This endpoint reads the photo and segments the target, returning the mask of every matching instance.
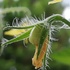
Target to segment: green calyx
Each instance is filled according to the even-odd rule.
[[[32,30],[29,37],[29,41],[36,46],[38,46],[40,41],[41,36],[44,26],[44,24],[42,22],[41,24],[37,24]]]
[[[43,26],[39,24],[37,24],[32,30],[29,37],[29,41],[36,46],[40,45],[39,44],[40,39],[42,31]]]
[[[42,22],[41,24],[37,24],[32,30],[29,37],[29,40],[33,45],[38,46],[38,50],[37,57],[39,55],[44,42],[47,36],[48,32],[47,26],[45,26]]]

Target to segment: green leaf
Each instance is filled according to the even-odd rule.
[[[2,46],[1,51],[1,55],[3,51],[5,46],[12,43],[20,41],[28,37],[29,37],[30,33],[32,29],[31,29],[26,32],[21,34],[15,38],[12,39],[7,41],[8,42],[6,42],[0,45]]]
[[[4,27],[3,31],[4,30],[11,29],[28,29],[34,27],[36,25],[31,25],[29,26],[10,26]]]
[[[28,30],[27,32],[23,33],[16,37],[3,44],[1,46],[10,44],[16,42],[20,41],[28,37],[29,37],[30,33],[32,29]]]
[[[10,7],[12,8],[8,8],[2,9],[2,10],[1,14],[12,13],[18,12],[16,13],[18,13],[22,11],[24,14],[30,16],[31,15],[31,11],[26,7]]]
[[[61,21],[69,26],[70,26],[70,22],[60,15],[58,14],[54,14],[56,15],[53,15],[45,19],[44,21],[48,21],[46,22],[49,23],[51,25],[53,21]]]
[[[70,48],[68,47],[69,48],[65,48],[62,50],[58,51],[55,53],[54,53],[51,55],[53,59],[61,63],[65,64],[70,65]]]
[[[40,38],[40,40],[38,48],[38,52],[37,57],[40,53],[40,51],[45,40],[48,35],[48,30],[46,26],[45,25],[41,25],[42,27],[42,32]]]
[[[46,53],[43,60],[43,67],[44,65],[43,70],[46,70]]]

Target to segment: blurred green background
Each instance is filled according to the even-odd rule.
[[[8,25],[6,24],[9,23],[7,24],[12,25],[13,20],[16,16],[19,20],[19,21],[27,15],[28,16],[34,16],[32,17],[36,16],[39,20],[39,18],[42,19],[42,15],[43,15],[45,11],[45,17],[47,17],[53,14],[62,14],[63,11],[65,7],[63,7],[61,3],[54,4],[50,5],[48,5],[48,1],[50,0],[3,0],[3,1],[1,0],[0,3],[0,43],[1,45],[1,41],[3,36],[8,39],[10,39],[14,37],[14,36],[5,35],[4,33],[5,31],[3,33],[3,27]],[[0,70],[35,70],[33,66],[32,65],[32,58],[34,54],[35,47],[31,44],[30,43],[26,44],[26,47],[23,43],[23,41],[19,41],[21,42],[14,43],[10,45],[8,45],[7,49],[6,47],[2,55],[1,57],[0,55]],[[49,67],[47,67],[47,70],[70,70],[70,30],[60,30],[59,32],[58,30],[56,34],[55,32],[55,38],[59,40],[58,41],[52,42],[52,54],[51,52],[50,57],[53,60],[48,60],[49,64],[48,63]]]

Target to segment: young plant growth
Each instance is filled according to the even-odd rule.
[[[56,40],[56,39],[52,37],[52,35],[53,31],[63,29],[70,29],[70,22],[63,17],[64,16],[57,14],[55,14],[51,16],[46,18],[47,19],[39,20],[38,20],[32,17],[27,18],[29,17],[27,17],[23,19],[23,24],[21,21],[19,25],[18,23],[18,26],[8,26],[4,28],[4,30],[11,29],[20,29],[18,30],[22,29],[23,30],[24,28],[24,32],[23,32],[14,38],[10,40],[5,40],[7,39],[3,38],[1,46],[1,55],[5,47],[9,44],[23,40],[27,39],[28,38],[30,43],[34,45],[35,47],[35,51],[34,55],[32,59],[32,63],[34,67],[35,65],[35,69],[47,70],[46,69],[46,68],[48,65],[48,61],[47,61],[49,58],[49,56],[51,48],[51,40]],[[61,1],[62,0],[56,0],[49,2],[49,4],[50,4]]]

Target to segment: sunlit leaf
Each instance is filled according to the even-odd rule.
[[[54,0],[49,2],[48,3],[48,4],[52,4],[57,3],[63,1],[61,0]]]

